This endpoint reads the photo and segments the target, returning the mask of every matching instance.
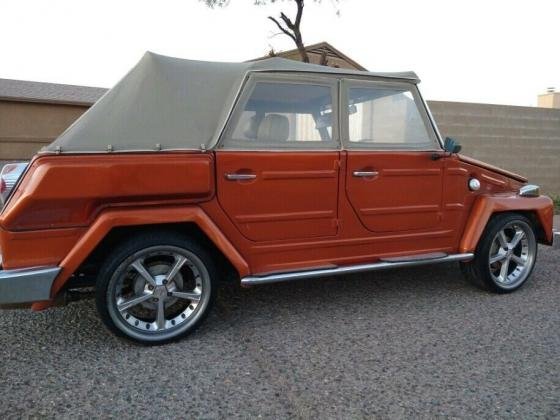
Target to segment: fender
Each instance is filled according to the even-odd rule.
[[[79,240],[59,265],[62,269],[60,273],[55,280],[51,289],[51,300],[57,295],[72,275],[110,231],[115,227],[148,225],[152,224],[194,222],[208,237],[215,245],[229,260],[242,278],[250,274],[248,264],[235,248],[199,206],[180,206],[176,207],[161,207],[126,209],[112,209],[102,212],[86,232]],[[52,305],[51,301],[37,302],[32,306],[32,310],[40,310]]]
[[[490,218],[494,213],[514,211],[534,212],[544,231],[547,245],[552,243],[553,207],[553,202],[548,196],[530,197],[522,197],[516,194],[510,194],[508,195],[483,195],[477,198],[472,208],[459,245],[459,253],[474,252],[485,228]]]

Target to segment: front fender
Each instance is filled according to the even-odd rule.
[[[241,277],[247,276],[249,272],[248,264],[235,248],[199,206],[178,206],[173,207],[138,208],[134,209],[127,208],[106,210],[100,214],[59,265],[61,269],[51,288],[51,298],[55,297],[73,274],[103,239],[113,228],[127,226],[138,226],[169,223],[191,222],[196,224],[228,259],[236,269]],[[38,310],[50,306],[50,302],[36,302],[32,308]]]
[[[496,213],[505,212],[529,212],[534,213],[544,232],[546,244],[552,244],[553,236],[552,230],[553,224],[553,202],[548,196],[530,197],[522,197],[516,194],[508,195],[483,195],[477,198],[473,206],[465,227],[459,246],[459,253],[474,252],[485,228],[491,216]]]

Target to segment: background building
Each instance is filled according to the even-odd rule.
[[[525,107],[453,102],[429,101],[429,105],[443,136],[453,137],[461,143],[465,154],[526,176],[534,183],[538,183],[547,194],[560,197],[560,92],[551,92],[539,96],[539,107]],[[49,144],[106,92],[104,88],[65,85],[0,79],[0,161],[28,159],[43,146]],[[327,43],[321,43],[307,47],[310,60],[315,63],[327,62],[329,66],[364,70],[362,66]],[[277,56],[293,59],[299,59],[298,51],[292,50],[275,54]]]
[[[549,88],[547,93],[538,96],[538,107],[551,108],[560,109],[560,92],[556,92],[554,88]]]

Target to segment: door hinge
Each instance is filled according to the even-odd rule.
[[[337,170],[341,168],[341,161],[337,159],[337,160],[334,161],[334,169]]]

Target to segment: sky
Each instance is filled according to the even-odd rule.
[[[371,71],[395,71],[414,70],[423,81],[420,86],[426,99],[535,106],[538,94],[544,93],[548,87],[560,88],[560,0],[391,0],[342,0],[335,6],[335,0],[323,0],[320,4],[307,0],[302,25],[304,43],[309,44],[326,41]],[[0,78],[6,78],[92,86],[111,87],[137,62],[146,50],[183,58],[217,61],[241,61],[265,55],[272,47],[278,51],[294,48],[292,41],[279,33],[267,16],[277,15],[281,9],[291,16],[296,11],[292,2],[286,1],[264,6],[253,6],[253,0],[234,0],[224,9],[210,9],[197,0],[0,0]]]

